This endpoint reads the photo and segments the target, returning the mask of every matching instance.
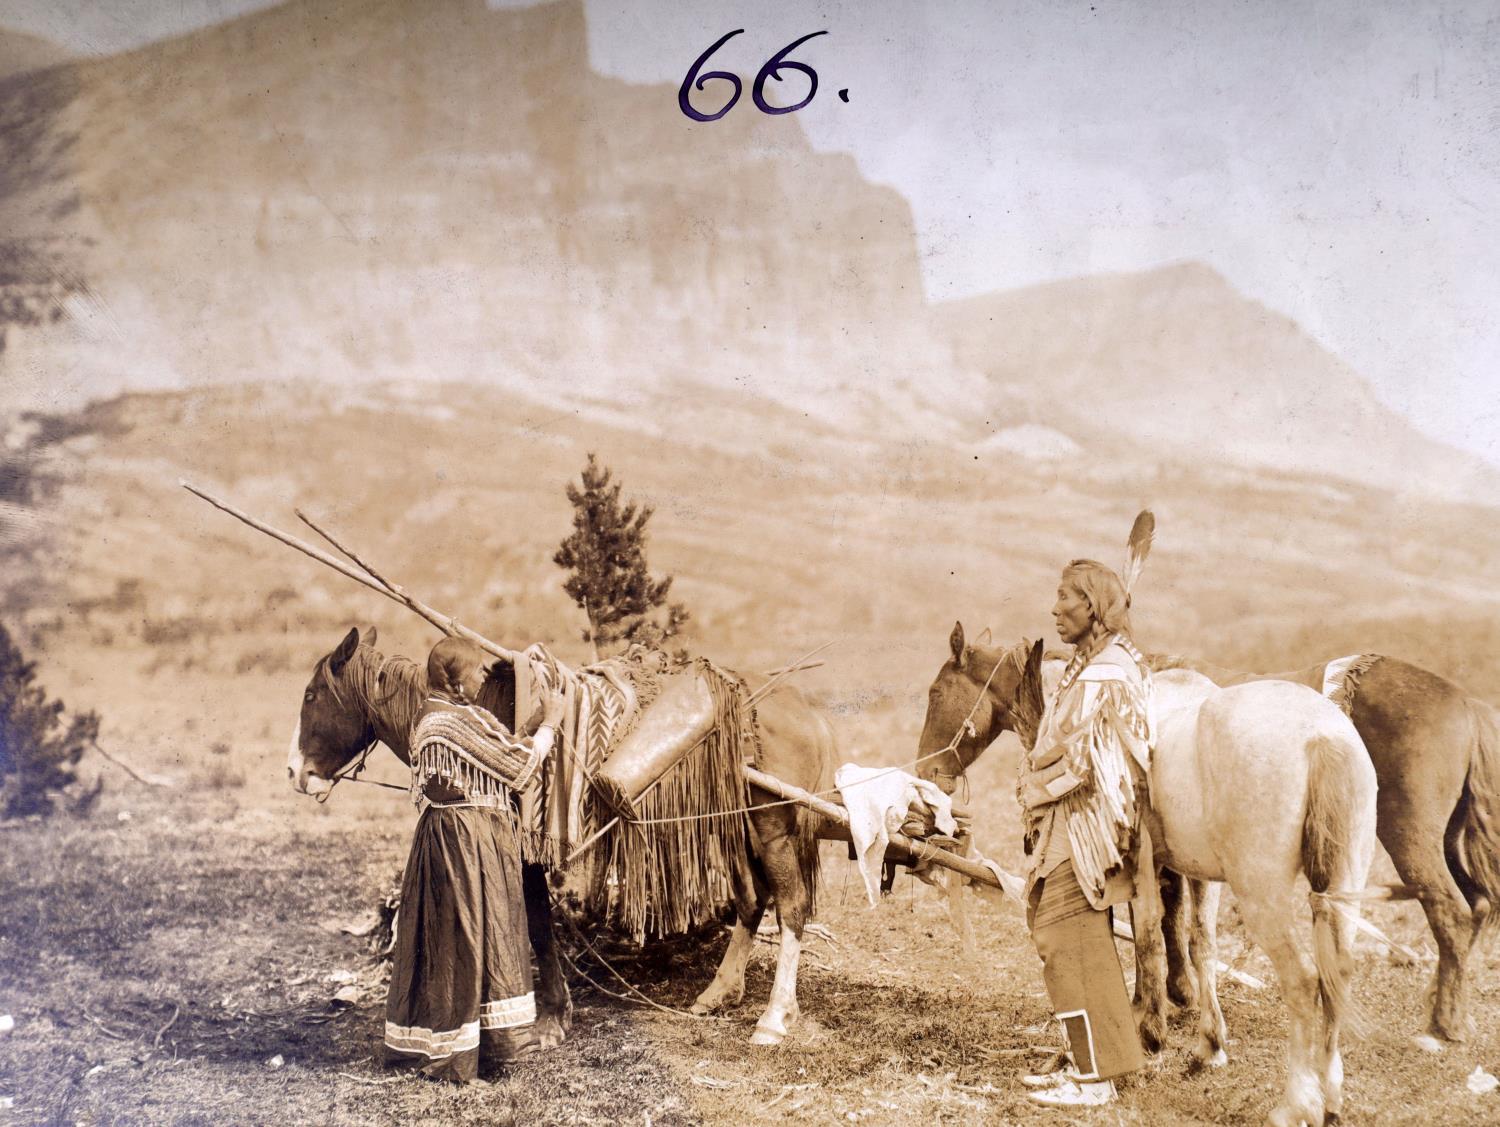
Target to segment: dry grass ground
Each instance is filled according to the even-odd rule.
[[[3,831],[0,876],[8,904],[0,931],[0,1011],[14,1015],[16,1030],[0,1040],[0,1094],[14,1100],[0,1120],[19,1124],[440,1123],[1025,1123],[1255,1123],[1274,1102],[1282,1077],[1286,1017],[1273,985],[1260,992],[1226,980],[1222,995],[1232,1038],[1230,1067],[1208,1075],[1187,1074],[1191,1027],[1178,1020],[1171,1047],[1109,1110],[1069,1117],[1032,1108],[1015,1081],[1055,1044],[1034,955],[1017,913],[973,900],[977,948],[966,956],[934,893],[904,878],[878,909],[868,909],[852,866],[828,846],[819,916],[835,940],[809,939],[801,982],[802,1022],[777,1049],[752,1049],[746,1042],[771,987],[773,948],[757,948],[745,1003],[718,1019],[691,1019],[616,1000],[578,981],[574,1034],[563,1048],[510,1069],[491,1084],[467,1089],[383,1075],[374,1062],[382,1022],[380,971],[362,941],[339,929],[369,912],[402,859],[411,820],[399,797],[305,806],[295,824],[241,804],[241,792],[196,784],[189,793],[119,789],[93,820],[19,823]],[[1473,1067],[1500,1067],[1500,967],[1492,955],[1482,965],[1474,994],[1480,1034],[1472,1044],[1433,1057],[1412,1050],[1408,1037],[1421,1028],[1426,968],[1398,967],[1368,951],[1360,961],[1357,995],[1371,1031],[1348,1046],[1348,1123],[1464,1123],[1500,1120],[1500,1095],[1474,1096],[1463,1085]],[[659,1004],[684,1008],[708,979],[726,932],[612,955],[616,968]],[[1264,958],[1241,946],[1228,909],[1224,952],[1232,964],[1273,982]],[[1420,922],[1397,908],[1372,916],[1406,942],[1424,944]],[[331,1001],[339,981],[351,977],[361,997],[349,1007]]]

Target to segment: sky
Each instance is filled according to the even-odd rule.
[[[1370,381],[1380,398],[1433,436],[1500,462],[1500,5],[1484,2],[1421,3],[1410,0],[1143,0],[1112,4],[1097,0],[967,0],[925,4],[879,0],[712,2],[586,0],[592,65],[620,79],[678,85],[695,57],[726,32],[744,27],[710,62],[745,75],[747,90],[733,113],[753,113],[748,82],[762,61],[809,31],[828,31],[792,53],[820,73],[819,93],[794,119],[818,148],[850,152],[866,176],[900,190],[912,202],[928,296],[940,300],[1102,272],[1133,271],[1187,258],[1206,262],[1248,296],[1292,318]],[[0,0],[0,26],[42,35],[80,53],[110,53],[265,5],[237,0]],[[802,95],[801,77],[788,75],[784,103]]]

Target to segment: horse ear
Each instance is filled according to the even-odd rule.
[[[950,637],[950,646],[955,662],[962,665],[965,651],[965,636],[961,622],[956,622]]]
[[[333,653],[330,660],[329,667],[331,673],[336,676],[341,674],[343,668],[352,657],[360,643],[360,633],[358,627],[353,627],[347,634]]]
[[[993,638],[990,628],[986,627],[975,641],[975,645],[984,647],[993,646]]]
[[[372,623],[361,635],[361,640],[364,644],[372,646],[375,644],[377,637],[377,629]]]

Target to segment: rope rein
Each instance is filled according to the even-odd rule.
[[[1001,667],[1013,659],[1020,671],[1019,646],[1004,652],[993,666],[966,715],[946,745],[938,750],[848,784],[852,786],[864,785],[916,767],[926,761],[955,752],[965,736],[978,736],[973,719]],[[666,818],[640,819],[622,815],[621,820],[630,825],[644,826],[685,823],[737,816],[789,805],[803,805],[799,799],[781,799],[763,803],[751,804],[729,810]],[[346,780],[396,790],[408,790],[398,785],[359,778],[369,756],[380,740],[376,735],[355,760],[331,777],[329,789],[317,796],[317,801],[325,803],[336,782]],[[406,660],[394,656],[382,660],[373,677],[365,677],[353,686],[368,716],[377,715],[374,691],[390,662]],[[592,785],[592,776],[574,748],[572,740],[559,731],[558,741],[584,772],[584,781]],[[813,797],[830,798],[838,795],[843,788],[832,787],[819,791],[809,792]],[[387,705],[397,690],[393,688],[378,704]],[[958,776],[964,779],[967,791],[968,777],[961,770]],[[370,667],[364,664],[358,671],[366,675]]]
[[[1014,659],[1018,670],[1022,669],[1018,647],[1005,651],[994,665],[968,712],[951,739],[943,748],[919,757],[902,765],[889,768],[867,777],[850,783],[851,787],[873,782],[897,773],[903,773],[927,760],[949,754],[955,751],[965,735],[978,736],[972,720],[1000,668],[1009,660]],[[787,805],[803,805],[800,799],[782,799],[724,811],[667,818],[641,819],[622,816],[622,820],[629,824],[642,826],[691,822],[734,816]],[[829,798],[838,795],[843,788],[833,787],[809,793],[812,797]],[[967,777],[960,772],[967,789]]]

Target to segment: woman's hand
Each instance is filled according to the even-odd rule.
[[[545,704],[544,712],[541,724],[555,729],[559,728],[565,715],[566,702],[564,694],[554,689],[549,692]]]

